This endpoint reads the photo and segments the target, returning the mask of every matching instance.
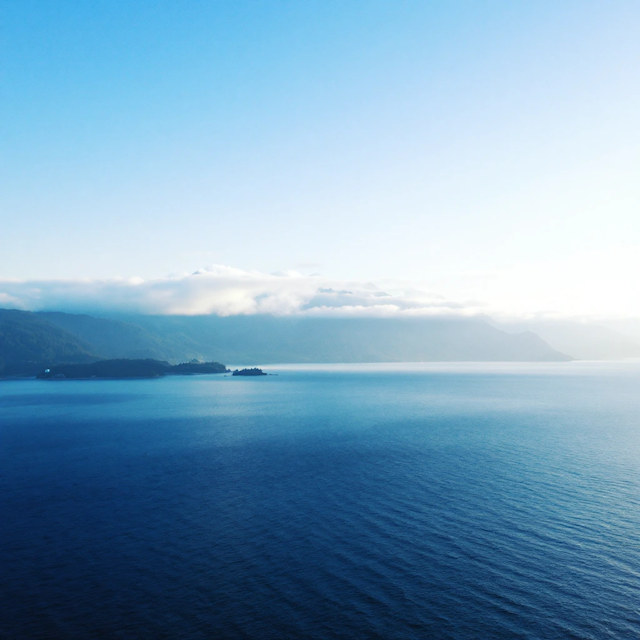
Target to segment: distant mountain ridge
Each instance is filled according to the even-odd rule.
[[[250,316],[137,316],[135,321],[152,333],[177,341],[185,336],[191,345],[198,345],[202,351],[196,357],[237,364],[261,364],[288,363],[462,361],[555,361],[572,360],[568,356],[553,349],[532,332],[510,333],[495,328],[480,319],[371,318],[311,318],[303,316],[282,317],[254,315]]]
[[[535,322],[503,324],[493,323],[496,328],[520,332],[528,330],[533,332],[555,349],[581,360],[610,360],[630,358],[640,358],[640,341],[605,326],[593,323],[586,323],[567,320],[548,320]]]
[[[553,348],[533,332],[507,333],[480,319],[372,318],[313,318],[302,316],[279,317],[262,315],[248,316],[124,316],[107,318],[78,314],[0,310],[0,374],[25,373],[35,374],[47,366],[66,363],[84,363],[102,359],[151,359],[176,363],[194,359],[230,363],[240,365],[284,363],[463,361],[565,361],[573,358]]]

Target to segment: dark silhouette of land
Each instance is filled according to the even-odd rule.
[[[48,368],[64,364],[83,364],[103,360],[152,360],[174,364],[182,362],[180,373],[205,373],[204,369],[190,369],[191,361],[251,363],[339,363],[447,361],[565,361],[573,358],[555,349],[531,331],[511,332],[504,331],[479,318],[313,318],[302,316],[278,317],[266,315],[221,317],[215,316],[123,316],[107,318],[57,312],[30,312],[0,309],[0,376],[22,375],[34,376]]]
[[[185,375],[225,373],[229,371],[225,365],[216,362],[198,363],[184,363],[173,366],[166,362],[149,359],[116,359],[112,360],[104,360],[91,363],[69,364],[56,365],[41,371],[36,377],[40,379],[80,379],[103,378],[155,378],[170,375]]]

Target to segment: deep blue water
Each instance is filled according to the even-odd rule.
[[[38,639],[147,638],[387,638],[640,638],[640,364],[569,363],[548,365],[456,366],[269,367],[281,375],[257,379],[205,376],[129,381],[0,381],[0,638]]]

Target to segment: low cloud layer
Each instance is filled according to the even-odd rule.
[[[382,289],[371,283],[339,281],[316,276],[304,276],[296,272],[268,274],[214,265],[194,273],[154,280],[143,280],[138,278],[99,280],[0,281],[0,307],[30,310],[57,310],[73,312],[122,312],[126,313],[191,315],[214,314],[225,316],[242,314],[307,315],[473,315],[482,311],[477,303],[451,303],[440,296],[398,285]]]

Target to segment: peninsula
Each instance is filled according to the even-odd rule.
[[[36,377],[40,379],[81,379],[104,378],[118,379],[129,378],[156,378],[171,375],[183,375],[228,373],[229,371],[225,365],[217,362],[191,362],[172,365],[167,362],[150,359],[114,359],[112,360],[102,360],[90,363],[63,364],[52,366],[39,373]]]

